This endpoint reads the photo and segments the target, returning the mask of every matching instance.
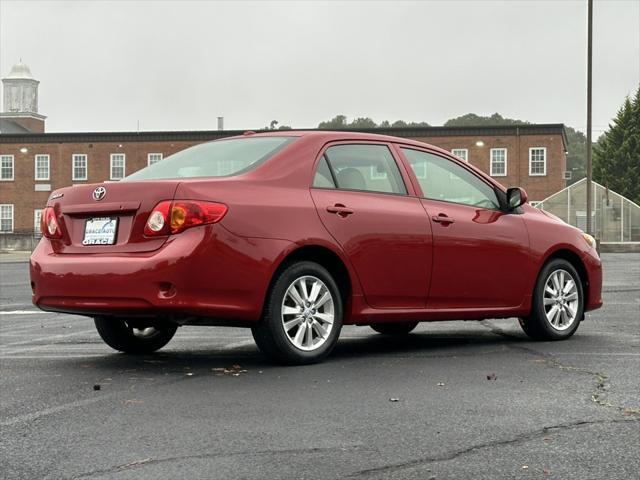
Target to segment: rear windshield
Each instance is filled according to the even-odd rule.
[[[221,177],[238,175],[254,168],[293,141],[297,137],[270,137],[260,137],[219,140],[198,145],[179,152],[134,173],[125,178],[124,181],[131,180],[166,179],[200,177]]]

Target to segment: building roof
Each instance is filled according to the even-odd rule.
[[[29,130],[21,125],[9,119],[4,118],[0,118],[0,135],[13,134],[29,134]]]
[[[159,131],[137,132],[90,132],[7,134],[0,135],[0,143],[49,143],[72,142],[77,143],[122,142],[184,141],[205,141],[243,134],[245,130],[200,130],[198,131]],[[481,137],[485,135],[497,136],[502,135],[508,136],[525,135],[561,135],[566,150],[568,144],[564,124],[526,124],[510,126],[447,127],[414,127],[351,129],[345,131],[381,134],[405,138],[437,137],[450,136],[470,136]],[[294,131],[313,131],[318,129],[297,129]],[[293,131],[283,130],[283,134]],[[256,133],[263,132],[257,129]]]
[[[26,79],[35,80],[28,66],[20,61],[20,62],[14,65],[11,70],[9,74],[5,79]]]

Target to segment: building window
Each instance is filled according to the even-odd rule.
[[[73,154],[72,157],[72,180],[76,181],[79,180],[87,180],[88,171],[87,162],[87,155],[83,154]]]
[[[468,162],[468,149],[452,149],[451,153],[456,156],[460,158],[466,162]]]
[[[546,147],[534,147],[529,149],[529,176],[546,176]]]
[[[14,181],[14,155],[2,155],[0,158],[0,181]]]
[[[47,154],[35,155],[35,180],[50,180],[50,156]]]
[[[9,233],[13,231],[14,225],[14,204],[0,204],[0,232],[5,233]]]
[[[34,212],[34,233],[38,236],[41,232],[40,224],[41,222],[42,214],[43,210],[41,209],[35,209]]]
[[[492,148],[490,151],[490,176],[507,176],[507,148]]]
[[[110,159],[110,180],[119,180],[125,177],[125,154],[111,154]]]
[[[163,154],[161,153],[149,153],[148,156],[148,165],[152,165],[156,163],[157,163],[163,159]]]

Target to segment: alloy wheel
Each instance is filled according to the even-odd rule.
[[[565,270],[560,269],[552,272],[545,283],[543,299],[544,310],[547,321],[554,329],[561,331],[566,330],[572,326],[576,320],[579,304],[579,292],[574,278],[570,273]]]
[[[281,315],[282,323],[287,339],[297,348],[304,351],[313,351],[325,344],[331,333],[334,322],[334,300],[326,284],[318,278],[313,276],[302,276],[293,281],[286,291],[282,304]]]

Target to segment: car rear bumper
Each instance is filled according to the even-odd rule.
[[[30,269],[34,304],[44,310],[89,315],[152,315],[172,317],[178,320],[189,317],[209,317],[213,319],[246,322],[257,321],[261,313],[262,305],[274,267],[280,255],[290,243],[283,240],[244,238],[234,235],[220,225],[194,228],[170,237],[163,246],[152,252],[117,254],[55,254],[47,238],[41,241],[31,256]]]

